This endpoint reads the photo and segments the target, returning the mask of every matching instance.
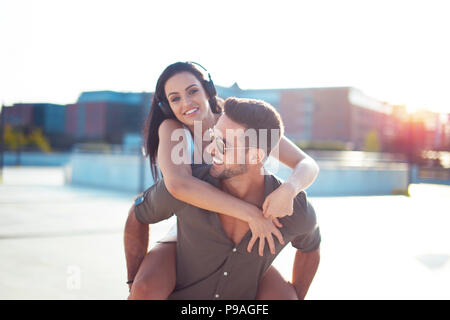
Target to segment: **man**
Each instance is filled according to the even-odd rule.
[[[320,232],[316,222],[315,213],[304,192],[300,192],[295,199],[293,214],[279,219],[282,225],[280,229],[284,239],[283,243],[275,242],[275,255],[271,254],[267,246],[263,256],[259,256],[257,247],[248,252],[257,239],[252,237],[247,223],[230,216],[220,215],[184,203],[172,197],[161,180],[144,193],[145,200],[134,208],[135,216],[127,222],[125,233],[135,232],[134,237],[148,237],[148,224],[156,223],[177,214],[178,234],[176,260],[177,269],[175,290],[168,299],[255,299],[260,279],[271,265],[276,256],[289,241],[297,250],[294,263],[292,285],[299,299],[303,299],[316,272],[319,261]],[[238,198],[261,207],[267,195],[281,185],[280,181],[271,174],[261,174],[266,157],[279,141],[283,131],[283,126],[280,116],[273,107],[262,101],[247,99],[230,98],[225,101],[224,108],[225,113],[221,116],[212,132],[213,141],[208,148],[213,158],[212,165],[198,165],[193,167],[192,172],[193,176],[208,182]],[[247,132],[256,130],[256,140],[249,139]],[[133,252],[126,252],[127,259],[133,259]],[[243,156],[244,161],[239,161],[239,155]]]

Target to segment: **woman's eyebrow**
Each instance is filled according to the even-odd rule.
[[[197,84],[193,84],[189,86],[184,90],[187,91],[192,87],[197,86]]]
[[[197,84],[193,84],[189,86],[184,90],[187,91],[192,87],[195,86],[197,86]],[[178,92],[172,92],[167,95],[168,96],[169,96],[173,94],[178,94]]]

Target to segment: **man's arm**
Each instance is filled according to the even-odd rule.
[[[311,252],[304,252],[297,250],[296,252],[293,269],[292,278],[292,282],[297,293],[298,299],[303,300],[307,293],[311,283],[317,271],[320,260],[320,249],[316,250]]]
[[[126,261],[128,273],[128,281],[133,281],[143,260],[147,254],[149,241],[149,225],[170,218],[176,212],[183,208],[186,204],[174,198],[168,191],[163,180],[159,180],[152,186],[138,197],[129,212],[124,231],[124,242]]]
[[[125,226],[124,237],[124,242],[126,261],[127,268],[128,274],[128,281],[133,281],[144,258],[147,253],[149,240],[149,225],[139,222],[136,217],[134,210],[135,210],[134,204],[129,213]],[[132,285],[130,282],[129,286],[130,290]]]

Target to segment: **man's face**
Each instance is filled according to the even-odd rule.
[[[233,121],[224,114],[221,116],[213,129],[212,140],[210,145],[208,146],[208,150],[211,154],[213,161],[210,173],[213,177],[220,179],[226,179],[246,173],[249,168],[248,155],[248,147],[243,139],[245,130],[245,127]]]

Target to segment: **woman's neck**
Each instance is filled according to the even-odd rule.
[[[203,151],[210,143],[209,135],[208,130],[214,126],[221,114],[215,114],[210,111],[207,116],[201,121],[197,121],[191,126],[187,126],[190,132],[193,139],[194,147],[194,154],[199,153],[195,156],[203,161]]]
[[[209,111],[207,116],[201,121],[201,125],[200,127],[202,134],[202,138],[208,130],[214,126],[220,116],[220,114],[215,114],[211,112],[213,111]],[[195,124],[195,123],[192,125],[186,125],[194,138],[198,132],[200,123]]]

